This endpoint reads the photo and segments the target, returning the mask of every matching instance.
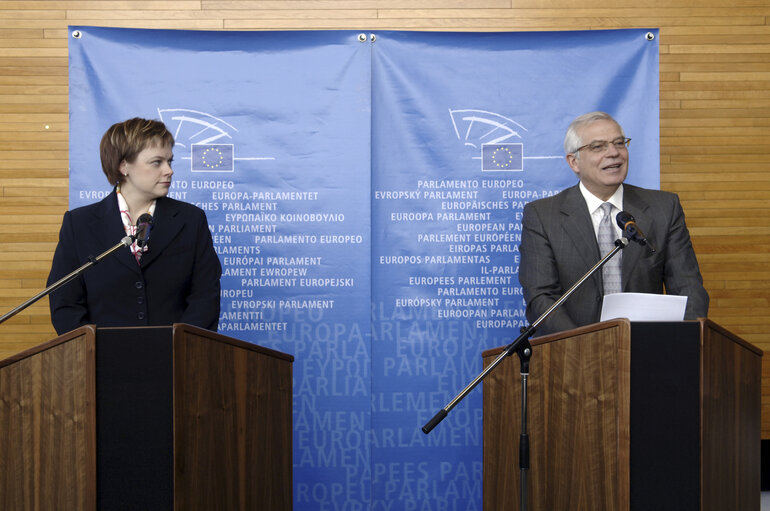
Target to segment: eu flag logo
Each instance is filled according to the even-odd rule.
[[[497,144],[482,144],[482,171],[523,171],[523,144],[519,143],[499,143]]]
[[[233,156],[234,150],[232,144],[194,144],[191,146],[192,154],[192,171],[205,172],[230,172],[234,170],[233,161]]]

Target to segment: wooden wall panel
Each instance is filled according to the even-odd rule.
[[[770,194],[769,150],[770,118],[770,6],[765,0],[652,0],[639,7],[637,0],[600,1],[596,0],[162,0],[0,1],[0,303],[6,311],[43,288],[62,215],[67,208],[68,148],[67,58],[68,26],[79,24],[124,27],[219,30],[365,29],[477,31],[576,30],[660,27],[661,161],[661,188],[680,193],[711,300],[710,318],[764,350],[770,347],[770,228],[766,224]],[[0,334],[0,358],[53,337],[45,303],[37,304],[0,327],[6,333],[13,332],[13,344]],[[770,358],[764,361],[763,404],[770,405]],[[770,408],[763,405],[762,437],[770,439]]]

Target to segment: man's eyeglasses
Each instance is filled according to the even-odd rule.
[[[588,144],[581,146],[572,153],[576,153],[583,149],[587,149],[594,153],[602,153],[612,144],[616,149],[621,150],[629,146],[631,139],[629,138],[620,137],[610,141],[594,141]]]

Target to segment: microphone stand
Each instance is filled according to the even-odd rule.
[[[423,433],[428,434],[440,423],[457,404],[461,401],[507,357],[515,353],[519,356],[521,364],[522,392],[521,430],[519,450],[520,484],[520,511],[527,511],[527,476],[529,468],[529,438],[527,432],[527,387],[529,371],[529,362],[532,352],[529,340],[539,325],[557,309],[576,290],[597,271],[629,243],[628,238],[622,237],[615,241],[615,247],[608,253],[572,286],[537,319],[529,327],[523,328],[519,336],[504,349],[502,353],[479,374],[454,398],[429,421],[422,428]]]
[[[74,279],[99,262],[103,259],[124,246],[130,247],[137,236],[126,235],[120,242],[96,257],[88,256],[89,261],[80,267],[51,285],[41,292],[26,301],[12,310],[0,317],[0,324],[4,322],[40,299]]]

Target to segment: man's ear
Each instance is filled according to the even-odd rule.
[[[568,164],[575,174],[579,176],[579,169],[577,163],[577,158],[574,153],[570,153],[572,154],[567,154],[565,158]]]

